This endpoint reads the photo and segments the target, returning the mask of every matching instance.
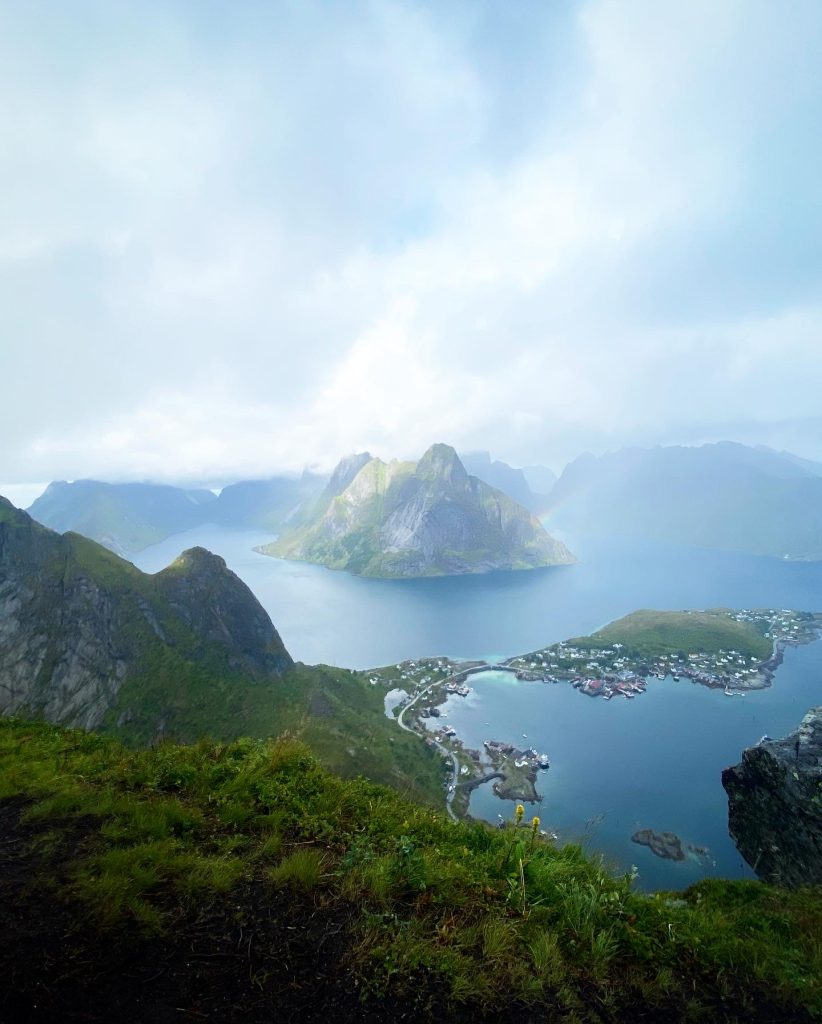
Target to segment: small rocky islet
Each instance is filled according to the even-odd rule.
[[[655,855],[663,859],[675,861],[684,861],[689,854],[703,857],[708,855],[709,851],[706,846],[684,843],[678,835],[669,831],[658,831],[648,828],[638,830],[632,834],[631,841],[638,845],[646,846]]]

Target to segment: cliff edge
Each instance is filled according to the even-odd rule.
[[[744,751],[741,763],[723,770],[722,782],[729,798],[729,830],[740,852],[760,878],[772,883],[792,887],[822,883],[822,705],[808,711],[796,732],[780,740],[765,738],[757,745]]]

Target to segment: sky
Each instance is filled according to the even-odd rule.
[[[0,480],[5,488],[79,477],[215,483],[312,467],[327,469],[349,450],[413,459],[436,440],[516,463],[561,466],[583,450],[730,439],[822,457],[822,9],[817,0],[743,0],[433,1],[353,0],[65,2],[0,0],[0,432]]]

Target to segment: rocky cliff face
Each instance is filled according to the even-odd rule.
[[[271,679],[293,664],[268,616],[245,585],[226,567],[223,560],[201,549],[191,549],[165,571],[150,577],[93,542],[74,534],[58,535],[35,522],[0,497],[0,713],[33,715],[59,724],[97,729],[112,710],[134,716],[140,708],[119,708],[120,697],[133,681],[151,673],[154,685],[167,686],[171,704],[177,679],[196,677],[200,685],[223,685],[224,678],[251,682]],[[158,718],[168,717],[164,709],[157,710]]]
[[[761,879],[774,883],[789,886],[822,883],[822,705],[808,712],[797,731],[781,740],[767,740],[744,751],[741,763],[722,772],[722,782],[729,799],[729,828],[739,850]]]
[[[351,479],[307,524],[262,549],[265,553],[315,562],[369,576],[418,576],[481,572],[497,569],[521,569],[573,562],[573,557],[566,547],[546,533],[538,521],[506,495],[467,473],[453,448],[438,443],[430,448],[417,463],[390,462],[360,456],[360,467],[351,475],[356,463],[349,461],[333,477],[341,482]]]

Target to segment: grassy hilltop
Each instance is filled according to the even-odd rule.
[[[529,1021],[682,1020],[811,1021],[822,1009],[822,899],[818,890],[780,891],[758,883],[705,880],[677,898],[641,895],[572,845],[556,850],[527,820],[502,832],[480,823],[452,825],[444,817],[363,780],[343,780],[326,772],[307,749],[291,741],[171,746],[136,752],[102,736],[8,719],[0,724],[0,921],[4,934],[16,937],[0,949],[4,978],[0,1015],[7,1020],[324,1020],[397,1020],[410,1013],[417,1020],[515,1019]]]
[[[712,609],[704,611],[668,611],[640,610],[613,622],[589,636],[571,639],[565,642],[571,646],[584,646],[590,649],[607,649],[619,642],[630,654],[650,658],[696,652],[712,654],[730,650],[762,660],[767,659],[772,651],[772,643],[763,635],[768,623],[765,618],[754,621],[738,621],[728,609]]]

